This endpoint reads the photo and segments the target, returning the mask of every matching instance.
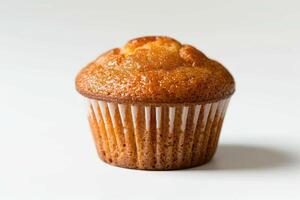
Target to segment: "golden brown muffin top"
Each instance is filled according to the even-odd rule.
[[[209,102],[216,101],[231,96],[235,89],[235,84],[232,75],[219,63],[206,57],[201,51],[192,46],[180,43],[172,38],[160,36],[149,36],[131,40],[122,48],[115,48],[101,55],[94,61],[80,71],[76,78],[76,88],[78,92],[87,97],[95,99],[119,102],[142,103],[175,103],[194,103]]]

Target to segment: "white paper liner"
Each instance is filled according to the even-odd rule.
[[[158,106],[123,104],[88,99],[89,112],[88,115],[91,127],[99,155],[103,160],[114,165],[131,168],[158,170],[175,169],[191,167],[205,163],[211,159],[216,149],[224,117],[230,98],[213,103],[188,105],[166,105]]]

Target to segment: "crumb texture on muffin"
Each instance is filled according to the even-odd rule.
[[[76,78],[76,88],[84,96],[94,99],[118,102],[145,103],[194,103],[199,102],[214,101],[228,97],[233,94],[235,87],[234,80],[228,70],[219,63],[206,57],[201,51],[190,45],[183,44],[169,37],[157,36],[149,36],[131,40],[122,48],[115,48],[101,55],[94,61],[80,71]]]

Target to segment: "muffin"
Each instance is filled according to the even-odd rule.
[[[231,96],[235,90],[235,84],[232,75],[218,62],[210,59],[200,51],[191,45],[182,44],[176,40],[169,37],[157,36],[150,36],[132,39],[122,48],[115,48],[103,54],[80,71],[76,78],[76,90],[88,100],[88,118],[93,135],[99,157],[107,163],[118,166],[128,168],[151,170],[165,170],[186,168],[200,165],[209,161],[213,156],[216,150],[225,113]]]

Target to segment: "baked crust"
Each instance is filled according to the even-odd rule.
[[[235,87],[234,79],[227,69],[217,62],[208,58],[200,51],[192,46],[180,43],[172,38],[161,36],[150,36],[133,39],[129,41],[123,48],[115,48],[101,55],[94,61],[80,71],[76,78],[76,88],[79,93],[89,98],[122,103],[147,103],[152,104],[169,103],[173,104],[182,103],[188,103],[211,102],[226,98],[230,96],[234,93]]]

